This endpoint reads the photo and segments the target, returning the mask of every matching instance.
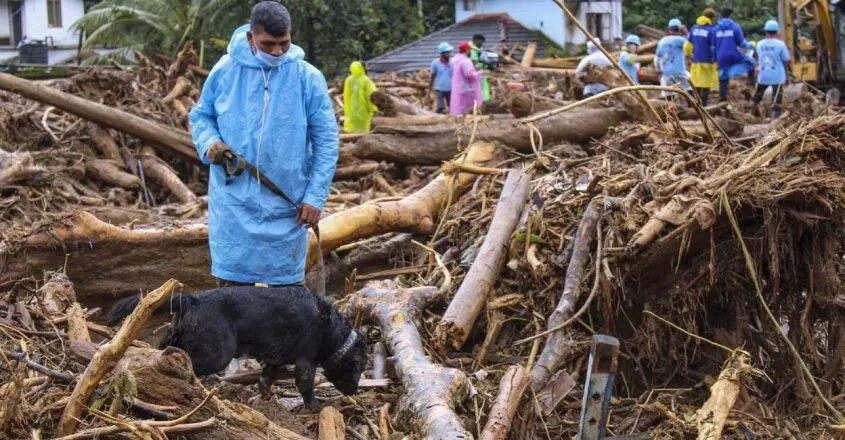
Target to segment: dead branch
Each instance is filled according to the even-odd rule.
[[[500,382],[499,393],[489,412],[489,416],[479,440],[503,440],[507,439],[513,419],[516,413],[520,401],[530,383],[530,377],[524,367],[519,365],[515,365],[508,368],[507,372],[503,376]]]
[[[581,283],[590,253],[591,245],[596,235],[597,228],[603,212],[603,200],[599,197],[593,199],[587,207],[581,220],[574,238],[574,244],[572,256],[567,267],[563,290],[559,302],[547,321],[547,328],[552,329],[565,321],[572,313],[580,291]],[[541,354],[531,371],[532,388],[539,391],[561,365],[567,352],[568,339],[564,330],[560,329],[549,335]]]
[[[473,437],[464,428],[461,420],[454,411],[455,405],[467,397],[468,379],[462,371],[433,364],[425,354],[417,327],[423,309],[431,302],[437,299],[438,289],[433,287],[424,287],[409,289],[400,289],[392,282],[387,281],[380,283],[373,283],[349,297],[342,309],[347,316],[356,316],[363,313],[380,323],[395,361],[395,373],[402,381],[404,393],[399,402],[399,408],[404,420],[416,429],[422,438],[429,440],[465,439]]]
[[[529,194],[530,175],[523,170],[511,170],[506,180],[487,234],[478,255],[438,325],[435,334],[436,343],[442,347],[450,345],[455,349],[460,348],[466,340],[494,285],[505,259],[509,241],[513,233]]]
[[[88,399],[103,378],[117,363],[123,355],[127,347],[146,323],[151,314],[163,304],[180,284],[176,281],[171,279],[159,288],[143,298],[139,305],[127,319],[112,341],[99,348],[75,387],[59,423],[58,432],[62,435],[69,435],[73,432],[86,405]]]
[[[197,201],[197,196],[179,177],[175,171],[165,162],[157,157],[154,150],[148,147],[143,147],[141,151],[140,159],[143,166],[145,176],[166,188],[173,196],[175,200],[181,203],[193,203]]]

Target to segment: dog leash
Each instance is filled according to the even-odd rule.
[[[247,161],[241,156],[229,149],[226,149],[219,153],[223,158],[223,166],[226,177],[225,183],[228,184],[231,180],[247,171],[251,175],[256,178],[260,184],[295,207],[298,207],[296,203],[267,177],[258,168]],[[315,289],[318,296],[324,297],[326,292],[326,272],[322,250],[322,242],[318,224],[312,228],[317,238],[318,247],[317,278]]]

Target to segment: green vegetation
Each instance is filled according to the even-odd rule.
[[[324,71],[329,78],[346,73],[350,63],[355,60],[364,60],[411,41],[454,22],[454,0],[427,0],[423,2],[423,17],[419,15],[418,0],[283,0],[283,4],[290,10],[293,20],[293,41],[305,49],[307,59]],[[205,42],[205,67],[210,67],[223,54],[232,31],[238,26],[247,22],[250,10],[257,1],[215,0],[105,0],[91,6],[85,16],[74,24],[88,35],[87,44],[120,46],[142,51],[148,54],[159,53],[173,55],[188,41]]]
[[[680,18],[689,28],[693,25],[696,19],[706,7],[710,7],[718,11],[725,4],[729,4],[735,11],[732,18],[743,28],[749,39],[756,39],[762,36],[762,27],[768,19],[777,18],[777,0],[732,0],[725,2],[719,2],[704,0],[623,0],[623,28],[628,31],[638,24],[645,24],[658,29],[665,29],[669,19],[674,18]]]

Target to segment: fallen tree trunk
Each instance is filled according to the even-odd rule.
[[[322,252],[326,253],[344,244],[390,232],[410,232],[422,234],[433,233],[436,217],[449,197],[451,190],[453,199],[466,192],[478,176],[470,173],[460,173],[452,175],[441,174],[424,187],[400,200],[383,202],[366,203],[329,216],[319,221],[322,238]],[[492,159],[495,148],[491,143],[475,143],[468,149],[464,160],[466,164],[479,164]],[[310,232],[307,265],[310,266],[317,262],[318,251],[316,237]]]
[[[189,291],[213,287],[215,283],[209,272],[208,230],[205,224],[187,224],[180,227],[138,227],[128,229],[110,225],[85,212],[81,212],[50,230],[33,234],[20,243],[0,243],[0,283],[37,274],[60,267],[66,267],[68,276],[74,280],[77,290],[89,297],[122,295],[155,288],[169,278],[179,279]],[[344,244],[390,232],[432,233],[437,216],[451,193],[454,199],[467,191],[478,176],[469,172],[451,175],[441,175],[416,192],[398,201],[368,203],[328,216],[320,221],[324,254]],[[495,148],[492,144],[478,143],[467,150],[465,164],[477,165],[492,159]],[[310,234],[308,265],[316,264],[318,251],[316,237]]]
[[[590,253],[591,244],[596,235],[598,226],[603,212],[603,200],[595,197],[589,204],[583,215],[573,240],[573,251],[567,267],[562,294],[559,302],[547,321],[547,328],[552,329],[563,323],[572,315],[580,290],[581,283]],[[568,339],[564,328],[551,333],[548,337],[541,353],[531,371],[531,382],[534,390],[541,390],[562,364],[567,352]]]
[[[505,101],[505,105],[508,110],[514,117],[519,118],[525,117],[532,114],[553,109],[561,106],[548,100],[538,99],[534,96],[530,94],[522,92],[512,92]]]
[[[333,180],[347,180],[356,179],[360,177],[367,176],[385,167],[381,163],[368,161],[368,162],[336,168],[334,175]]]
[[[410,289],[400,289],[392,282],[371,284],[349,297],[343,306],[343,312],[348,316],[368,315],[380,324],[393,356],[395,373],[402,381],[404,392],[398,403],[400,413],[405,422],[413,427],[422,438],[429,440],[459,440],[471,439],[472,435],[465,429],[460,418],[455,412],[455,408],[468,396],[469,380],[462,371],[432,363],[426,355],[417,327],[423,311],[427,305],[439,298],[438,288],[422,287]]]
[[[372,121],[373,127],[388,126],[401,126],[424,125],[452,124],[455,123],[470,123],[476,119],[480,121],[486,121],[491,119],[491,115],[480,115],[476,116],[466,115],[442,115],[437,114],[433,115],[410,115],[391,117],[379,116],[375,116]]]
[[[391,95],[382,91],[377,90],[371,94],[371,101],[378,107],[380,115],[387,116],[398,116],[402,114],[407,115],[437,115],[435,112],[425,109],[400,98]]]
[[[165,162],[157,157],[154,150],[148,147],[143,147],[141,151],[140,159],[145,176],[166,188],[173,196],[175,200],[181,203],[192,203],[197,201],[197,196],[179,177],[175,171]]]
[[[489,416],[479,440],[507,440],[512,422],[518,408],[519,403],[527,388],[530,383],[530,377],[524,367],[518,365],[514,365],[509,368],[503,376],[500,382],[499,393],[489,412]]]
[[[487,301],[504,263],[510,240],[528,197],[530,186],[530,175],[522,170],[511,170],[507,177],[487,234],[476,258],[443,316],[435,331],[435,340],[437,345],[444,348],[448,345],[457,350],[464,344]]]
[[[91,178],[110,185],[128,189],[136,189],[140,188],[141,183],[139,178],[132,174],[122,171],[116,163],[110,160],[104,159],[85,160],[85,165],[86,175]]]
[[[105,158],[120,163],[125,167],[124,158],[117,144],[108,131],[104,129],[95,123],[89,122],[87,126],[87,132],[95,146]]]
[[[438,126],[406,127],[382,127],[362,138],[352,147],[352,154],[363,159],[382,160],[405,164],[422,164],[435,165],[452,158],[458,151],[459,139],[468,139],[472,130],[471,126],[442,125]],[[562,113],[539,121],[535,125],[542,135],[544,145],[566,142],[580,144],[605,135],[610,128],[630,119],[630,114],[624,110],[609,108],[584,108]],[[523,152],[531,152],[530,127],[515,121],[493,121],[486,122],[483,130],[478,130],[475,138],[480,141],[498,142]]]
[[[195,149],[189,133],[153,122],[115,108],[94,102],[54,89],[36,84],[27,80],[4,73],[0,73],[0,89],[19,94],[30,99],[55,107],[97,124],[116,129],[144,140],[168,152],[175,153],[197,164],[201,164]]]

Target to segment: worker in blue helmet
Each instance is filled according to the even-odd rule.
[[[453,68],[450,62],[453,49],[455,48],[447,42],[443,42],[438,45],[439,57],[433,60],[430,69],[431,73],[430,90],[433,90],[436,96],[436,109],[437,113],[446,114],[447,112],[446,107],[450,101],[451,93],[451,87]]]
[[[707,105],[710,90],[718,87],[715,45],[715,34],[711,19],[705,14],[697,18],[696,25],[692,27],[688,40],[684,48],[685,54],[691,58],[690,79],[703,105]]]
[[[658,42],[655,59],[655,64],[657,69],[661,75],[660,81],[662,86],[680,85],[685,90],[690,91],[691,87],[689,81],[685,61],[684,46],[687,41],[680,33],[682,25],[681,20],[674,18],[669,21],[667,34]],[[663,92],[664,97],[669,94]]]
[[[778,37],[779,27],[778,22],[774,20],[768,20],[764,26],[765,38],[756,44],[756,51],[759,62],[759,68],[757,74],[757,86],[752,101],[754,113],[759,113],[757,108],[766,90],[771,87],[773,91],[772,117],[777,119],[780,115],[783,96],[783,89],[786,82],[789,69],[790,54],[784,42]]]
[[[625,40],[625,44],[622,49],[619,59],[619,63],[622,68],[631,78],[635,84],[639,84],[638,77],[638,72],[640,65],[636,55],[641,42],[640,38],[634,34],[629,34]]]

